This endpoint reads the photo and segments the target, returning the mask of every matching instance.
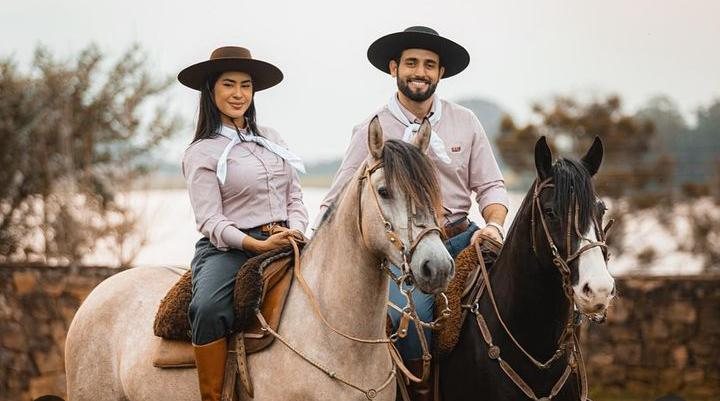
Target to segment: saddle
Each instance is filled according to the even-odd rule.
[[[445,293],[448,299],[448,305],[450,312],[446,319],[441,321],[439,329],[434,332],[434,350],[436,354],[443,356],[449,354],[454,348],[458,341],[464,316],[462,305],[467,305],[484,286],[483,279],[479,266],[481,260],[490,271],[496,260],[500,251],[502,244],[490,237],[480,234],[482,240],[477,248],[471,245],[459,253],[455,260],[456,272]],[[440,316],[445,307],[445,303],[441,296],[436,296],[434,316]],[[477,255],[479,248],[481,255]]]
[[[292,282],[293,274],[294,252],[290,245],[250,258],[239,270],[236,277],[234,292],[235,333],[241,333],[242,339],[236,334],[232,339],[237,342],[241,342],[246,354],[260,351],[272,344],[274,337],[261,330],[261,325],[256,316],[256,311],[260,311],[270,327],[277,331],[286,299]],[[163,339],[157,343],[153,359],[153,366],[160,368],[195,368],[195,361],[191,341],[188,311],[191,298],[191,272],[187,271],[168,292],[161,302],[153,326],[155,335]]]

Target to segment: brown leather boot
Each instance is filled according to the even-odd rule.
[[[408,388],[409,395],[412,401],[434,401],[434,383],[433,370],[431,366],[429,377],[424,382],[417,383],[410,381]],[[422,359],[416,359],[414,360],[410,360],[405,362],[408,369],[417,377],[421,377],[423,368],[423,363]]]
[[[193,345],[198,375],[200,392],[202,401],[221,401],[227,353],[227,341],[224,337],[205,345]]]

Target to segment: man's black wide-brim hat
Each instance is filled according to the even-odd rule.
[[[444,79],[458,74],[468,66],[470,58],[469,54],[465,48],[453,41],[441,36],[433,29],[422,26],[412,26],[403,31],[390,34],[382,37],[373,42],[368,49],[367,56],[372,65],[384,72],[389,73],[389,61],[399,56],[403,50],[415,48],[430,50],[438,54],[440,58],[440,64],[445,68]]]

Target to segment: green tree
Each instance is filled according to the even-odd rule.
[[[102,239],[118,240],[120,248],[135,226],[135,216],[117,200],[118,193],[129,188],[130,184],[150,170],[153,150],[179,128],[179,119],[165,113],[163,105],[150,114],[147,110],[154,101],[161,100],[172,80],[154,77],[144,67],[146,57],[138,46],[133,46],[109,68],[103,68],[104,57],[97,47],[89,46],[71,61],[58,61],[44,48],[37,49],[29,72],[21,71],[12,59],[0,60],[0,157],[3,167],[0,171],[0,261],[42,261],[50,263],[78,262]]]

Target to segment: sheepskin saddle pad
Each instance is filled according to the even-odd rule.
[[[236,278],[234,292],[234,304],[235,320],[233,331],[243,333],[247,353],[257,352],[270,345],[274,337],[261,330],[261,326],[256,316],[256,311],[260,310],[269,326],[277,330],[284,305],[292,282],[294,259],[294,252],[290,245],[251,258],[239,269]],[[162,338],[155,352],[154,365],[158,367],[194,367],[194,359],[191,344],[191,331],[188,313],[192,288],[190,271],[187,271],[168,292],[161,302],[156,315],[153,328],[155,335]]]
[[[446,355],[452,351],[459,339],[464,314],[461,305],[471,302],[468,298],[477,292],[471,290],[482,282],[483,278],[480,269],[480,259],[475,246],[471,245],[458,254],[455,260],[456,270],[455,275],[449,284],[445,293],[448,299],[450,314],[442,323],[434,334],[434,343],[435,351],[441,355]],[[491,269],[500,251],[502,244],[489,237],[481,234],[480,255],[487,269]],[[439,316],[446,305],[441,296],[437,296],[435,302],[435,316]]]

